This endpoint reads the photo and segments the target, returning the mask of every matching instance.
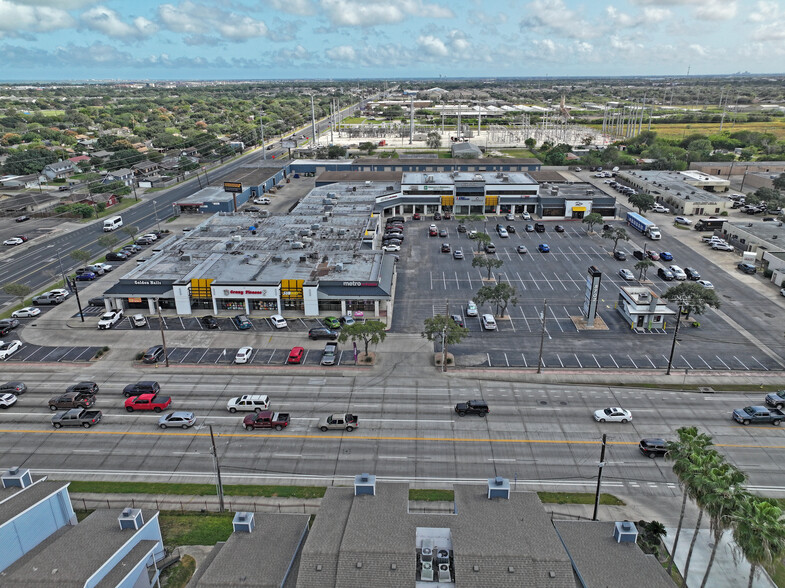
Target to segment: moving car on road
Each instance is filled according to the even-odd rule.
[[[598,410],[594,412],[594,419],[599,422],[617,422],[626,423],[632,420],[632,416],[629,410],[618,407],[611,407],[604,409]]]
[[[357,415],[346,413],[344,414],[334,414],[323,417],[318,422],[317,427],[324,432],[328,430],[337,429],[345,430],[350,432],[359,427],[359,419]]]
[[[193,412],[175,412],[164,415],[159,418],[158,425],[161,429],[166,429],[172,427],[178,427],[186,429],[194,425],[196,419]]]
[[[785,420],[785,413],[775,408],[768,408],[764,406],[748,406],[741,409],[733,410],[732,419],[744,425],[755,424],[771,424],[778,427],[782,421]]]
[[[642,454],[651,459],[653,459],[659,456],[664,457],[668,452],[666,440],[659,438],[650,438],[646,439],[642,439],[639,443],[639,449]]]
[[[487,403],[483,400],[470,400],[469,402],[457,403],[454,410],[458,415],[462,417],[468,414],[476,414],[481,417],[483,417],[490,412]]]

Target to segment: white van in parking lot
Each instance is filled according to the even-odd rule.
[[[115,216],[104,220],[103,229],[104,232],[108,232],[113,231],[123,226],[123,221],[121,216]]]

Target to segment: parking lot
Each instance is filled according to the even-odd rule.
[[[169,349],[167,354],[170,364],[190,364],[209,365],[232,364],[239,348],[187,348],[182,347]],[[244,365],[286,365],[291,348],[254,348],[251,357]],[[305,354],[300,364],[293,364],[293,366],[300,365],[316,366],[320,364],[322,353],[322,349],[306,349]],[[335,366],[347,364],[354,365],[354,355],[350,343],[348,349],[340,349]]]
[[[543,338],[542,366],[546,368],[663,369],[667,366],[673,335],[672,323],[644,334],[633,333],[615,309],[620,285],[638,285],[638,280],[626,281],[617,274],[622,267],[631,270],[638,278],[632,251],[644,248],[673,253],[673,261],[655,261],[644,284],[659,295],[680,282],[661,280],[656,269],[673,264],[697,268],[703,278],[714,282],[723,305],[737,304],[753,295],[745,285],[739,283],[711,262],[711,256],[724,254],[692,248],[665,234],[661,241],[650,241],[629,227],[630,242],[620,241],[618,248],[629,253],[626,262],[613,259],[611,241],[587,233],[587,226],[579,221],[544,221],[546,232],[526,232],[525,225],[534,223],[519,219],[510,222],[500,217],[483,222],[465,222],[467,229],[489,233],[496,248],[494,256],[504,264],[492,273],[497,281],[514,286],[518,303],[507,308],[509,318],[497,319],[497,331],[484,331],[479,318],[465,316],[466,304],[483,285],[489,284],[487,269],[470,265],[480,243],[457,231],[457,220],[406,222],[406,238],[400,256],[393,331],[421,332],[424,318],[438,314],[460,314],[470,334],[459,344],[449,347],[459,366],[537,367],[541,334]],[[781,363],[733,331],[721,315],[709,308],[699,319],[699,329],[683,323],[674,353],[673,368],[680,370],[728,370],[763,371],[782,368]],[[596,266],[602,273],[598,311],[608,330],[580,332],[572,317],[581,317],[589,266]],[[495,230],[496,222],[514,227],[508,238],[501,238]],[[447,237],[429,237],[428,227],[432,223],[447,231]],[[451,251],[461,248],[465,259],[455,259],[451,253],[441,253],[442,243],[449,243]],[[488,305],[479,308],[479,313],[493,313],[494,309]],[[550,252],[539,252],[538,245],[548,244]],[[545,333],[541,316],[546,299]],[[524,245],[528,253],[517,253],[518,245]],[[564,226],[564,232],[553,231],[556,224]],[[625,226],[624,222],[614,221],[611,226]]]
[[[103,347],[97,346],[42,346],[25,343],[21,348],[12,355],[4,360],[0,361],[11,362],[85,362],[90,360]]]

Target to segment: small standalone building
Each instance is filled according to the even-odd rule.
[[[629,171],[617,172],[617,180],[641,192],[651,194],[656,201],[664,204],[677,214],[687,216],[703,216],[718,215],[731,209],[732,201],[725,197],[730,185],[729,180],[692,170],[682,171]]]
[[[676,311],[668,308],[659,296],[647,287],[621,286],[619,293],[616,309],[633,331],[643,333],[655,331],[663,332],[666,326],[667,318],[675,315]]]

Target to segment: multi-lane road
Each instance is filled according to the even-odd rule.
[[[695,425],[712,435],[720,451],[749,475],[751,486],[769,493],[785,491],[785,472],[781,466],[785,443],[782,427],[743,427],[730,420],[731,409],[762,401],[763,393],[705,394],[592,386],[578,387],[423,377],[369,376],[349,377],[215,373],[176,373],[121,371],[104,376],[96,368],[85,372],[67,368],[58,373],[8,374],[9,378],[23,377],[30,389],[13,408],[0,412],[0,447],[5,463],[33,468],[37,472],[80,478],[92,476],[168,481],[213,481],[208,424],[213,424],[224,479],[228,483],[254,482],[322,484],[345,480],[366,470],[386,479],[430,484],[481,481],[498,474],[516,480],[519,487],[591,490],[595,481],[602,433],[608,433],[609,444],[604,475],[605,487],[643,493],[671,495],[678,491],[668,462],[642,457],[636,446],[641,437],[672,437],[677,427]],[[97,407],[105,413],[103,422],[89,430],[53,430],[47,399],[79,379],[94,379],[101,385]],[[164,393],[173,397],[173,409],[194,411],[198,417],[197,427],[185,431],[159,430],[156,425],[158,416],[124,412],[122,386],[138,379],[159,379]],[[271,409],[290,413],[293,421],[285,431],[246,432],[241,425],[243,415],[226,412],[226,402],[231,396],[263,392],[271,397]],[[352,432],[321,432],[314,426],[322,415],[350,410],[360,416],[360,428]],[[620,405],[633,412],[632,424],[599,424],[592,419],[594,409]],[[458,416],[453,410],[455,402],[482,396],[492,409],[486,418]]]

